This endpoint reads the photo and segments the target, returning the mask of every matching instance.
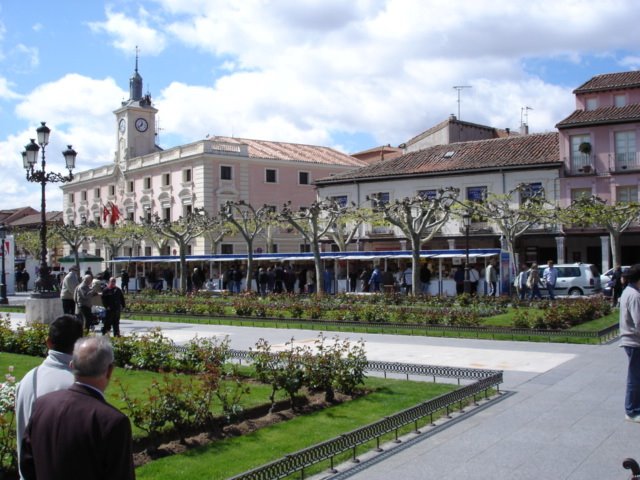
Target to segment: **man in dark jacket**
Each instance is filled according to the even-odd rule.
[[[112,327],[114,336],[119,337],[120,333],[119,325],[121,312],[125,305],[125,301],[123,293],[121,289],[117,287],[115,277],[110,278],[107,286],[102,293],[102,301],[106,311],[106,315],[102,332],[103,335],[110,332]]]
[[[26,480],[86,480],[109,479],[130,480],[135,478],[132,450],[131,424],[127,417],[105,401],[104,393],[110,381],[114,366],[113,349],[107,337],[83,337],[75,343],[71,364],[76,382],[68,389],[56,391],[39,397],[22,443],[21,472]]]

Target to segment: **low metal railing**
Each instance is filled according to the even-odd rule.
[[[450,378],[467,379],[475,379],[473,383],[391,415],[373,423],[312,446],[284,456],[280,459],[235,476],[229,480],[266,480],[281,479],[300,471],[302,479],[307,468],[324,461],[329,461],[331,471],[335,472],[334,461],[337,456],[350,451],[354,460],[357,456],[357,448],[375,440],[377,449],[380,450],[380,439],[385,435],[394,434],[397,441],[399,429],[413,424],[415,433],[419,433],[418,421],[428,418],[430,424],[434,425],[434,415],[443,411],[448,418],[454,409],[463,410],[464,403],[470,400],[477,406],[478,396],[484,395],[487,399],[489,390],[496,389],[499,393],[499,386],[504,379],[501,371],[397,363],[393,362],[369,362],[367,371],[377,371],[415,375]],[[232,351],[232,357],[249,358],[248,352]]]

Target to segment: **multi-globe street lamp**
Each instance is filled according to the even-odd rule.
[[[54,172],[46,172],[46,166],[45,149],[49,142],[50,129],[46,126],[45,122],[41,122],[41,126],[36,129],[37,135],[37,142],[33,139],[25,146],[25,150],[22,154],[23,158],[23,165],[26,171],[27,180],[41,185],[40,259],[38,278],[35,284],[36,291],[41,295],[48,296],[55,296],[53,279],[50,273],[50,269],[47,263],[47,253],[46,240],[47,234],[46,211],[46,183],[67,182],[73,180],[72,170],[75,166],[77,153],[69,144],[67,150],[62,152],[69,174],[65,176]],[[38,159],[38,153],[41,149],[41,169],[35,169]]]
[[[0,224],[0,242],[2,245],[1,275],[0,282],[0,304],[8,304],[7,292],[6,283],[5,258],[7,251],[5,243],[6,237],[6,227],[4,223]]]

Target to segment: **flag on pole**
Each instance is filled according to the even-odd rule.
[[[110,202],[111,209],[110,214],[111,212],[110,224],[113,225],[120,219],[121,215],[121,214],[117,206],[112,202]]]
[[[108,217],[110,213],[109,208],[108,210],[107,206],[103,205],[103,209],[102,213],[103,219],[103,223],[106,222]]]

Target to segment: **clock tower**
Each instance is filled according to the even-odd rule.
[[[150,94],[142,95],[143,85],[142,78],[138,72],[138,56],[136,51],[135,71],[130,80],[130,97],[127,101],[123,101],[121,107],[115,111],[117,130],[117,149],[115,157],[115,161],[123,172],[127,170],[129,160],[133,158],[156,152],[158,148],[155,143],[156,135],[156,114],[158,110],[153,107]]]

